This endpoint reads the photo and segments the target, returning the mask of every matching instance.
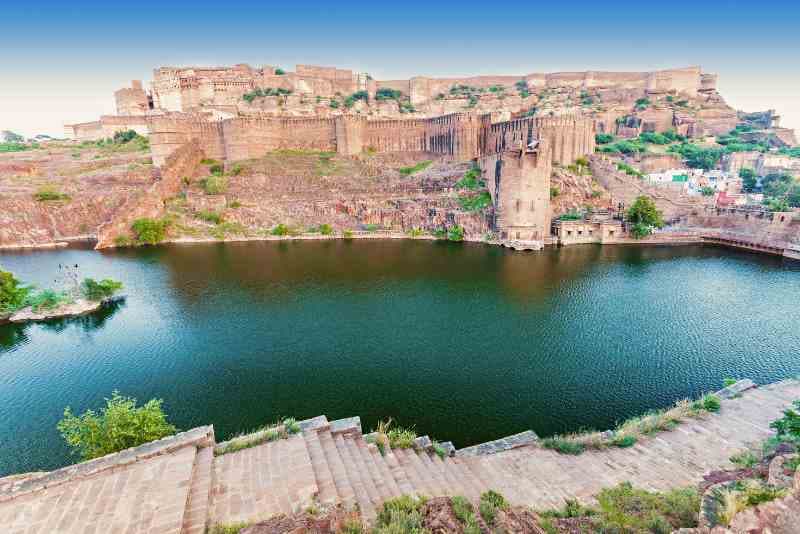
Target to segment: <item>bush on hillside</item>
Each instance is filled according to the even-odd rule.
[[[57,427],[69,446],[85,460],[96,458],[133,447],[171,435],[176,432],[176,428],[167,422],[167,418],[162,409],[162,399],[152,399],[140,407],[136,407],[136,399],[122,396],[115,390],[111,399],[106,399],[106,406],[98,413],[92,410],[88,410],[79,416],[74,415],[69,407],[65,409],[63,419],[58,423]]]
[[[402,95],[401,91],[385,87],[386,88],[381,88],[376,91],[375,99],[379,101],[386,100],[395,100],[400,99]]]
[[[159,243],[164,240],[169,221],[165,219],[140,218],[135,220],[131,227],[136,239],[137,244],[142,245],[154,245]]]

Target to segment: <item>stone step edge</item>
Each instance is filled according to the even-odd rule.
[[[171,453],[183,448],[190,446],[201,448],[214,445],[214,433],[212,425],[196,428],[135,447],[77,464],[58,469],[37,477],[28,478],[4,488],[0,495],[0,503],[37,491],[69,482],[76,479],[85,478],[111,469],[128,465],[157,456]]]
[[[470,456],[480,456],[487,455],[509,450],[520,447],[536,444],[539,440],[538,436],[531,430],[527,430],[522,432],[495,440],[460,449],[455,451],[455,456],[459,457]]]

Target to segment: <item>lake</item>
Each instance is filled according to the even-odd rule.
[[[46,288],[57,277],[59,264],[78,264],[81,276],[112,277],[125,283],[126,303],[85,318],[41,324],[0,326],[0,474],[52,469],[74,461],[55,428],[67,404],[75,411],[100,407],[114,389],[140,400],[161,397],[172,422],[182,429],[213,423],[218,440],[289,415],[303,419],[324,413],[331,419],[359,415],[366,432],[387,417],[438,439],[455,441],[458,448],[533,428],[540,436],[586,428],[608,428],[619,420],[721,387],[724,377],[748,378],[764,383],[800,374],[800,262],[707,246],[651,247],[586,245],[526,254],[478,244],[399,240],[338,240],[181,245],[99,252],[79,247],[56,250],[0,253],[0,265],[25,280]]]

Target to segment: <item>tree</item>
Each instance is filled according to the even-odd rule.
[[[754,170],[749,168],[741,168],[739,171],[739,176],[742,180],[742,189],[746,192],[752,192],[755,190],[757,183],[757,179],[756,174]]]
[[[141,218],[134,221],[131,228],[136,237],[137,243],[141,245],[154,245],[160,243],[164,239],[169,221],[165,219],[160,220],[148,218]]]
[[[68,406],[65,410],[63,419],[58,423],[57,427],[69,446],[85,460],[96,458],[168,436],[176,433],[176,428],[168,422],[162,408],[162,399],[152,399],[143,406],[136,407],[136,399],[122,396],[115,390],[111,399],[106,399],[106,406],[97,413],[92,410],[88,410],[79,416],[74,415]]]
[[[0,270],[0,313],[14,311],[23,305],[30,291],[29,287],[21,285],[20,281],[10,272]]]
[[[649,197],[643,195],[637,198],[627,212],[627,220],[632,224],[631,233],[636,238],[640,238],[650,234],[653,228],[661,228],[664,224],[662,214],[657,208],[653,200]]]
[[[97,281],[91,278],[85,278],[82,284],[82,293],[87,300],[94,301],[99,301],[111,297],[122,288],[122,283],[111,279],[104,279],[100,281]]]

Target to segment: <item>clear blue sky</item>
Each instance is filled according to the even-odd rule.
[[[414,75],[503,74],[573,70],[648,70],[696,65],[720,75],[719,88],[732,105],[754,111],[774,107],[784,116],[784,124],[800,129],[800,2],[777,1],[769,2],[706,0],[659,2],[604,1],[538,2],[393,2],[265,2],[112,2],[45,2],[10,2],[1,9],[0,30],[5,48],[0,56],[0,129],[11,129],[30,135],[37,133],[61,134],[62,123],[91,120],[103,113],[113,112],[113,90],[135,79],[150,80],[153,67],[169,65],[249,63],[253,65],[273,64],[291,68],[297,63],[333,65],[371,73],[377,79],[410,77]]]

